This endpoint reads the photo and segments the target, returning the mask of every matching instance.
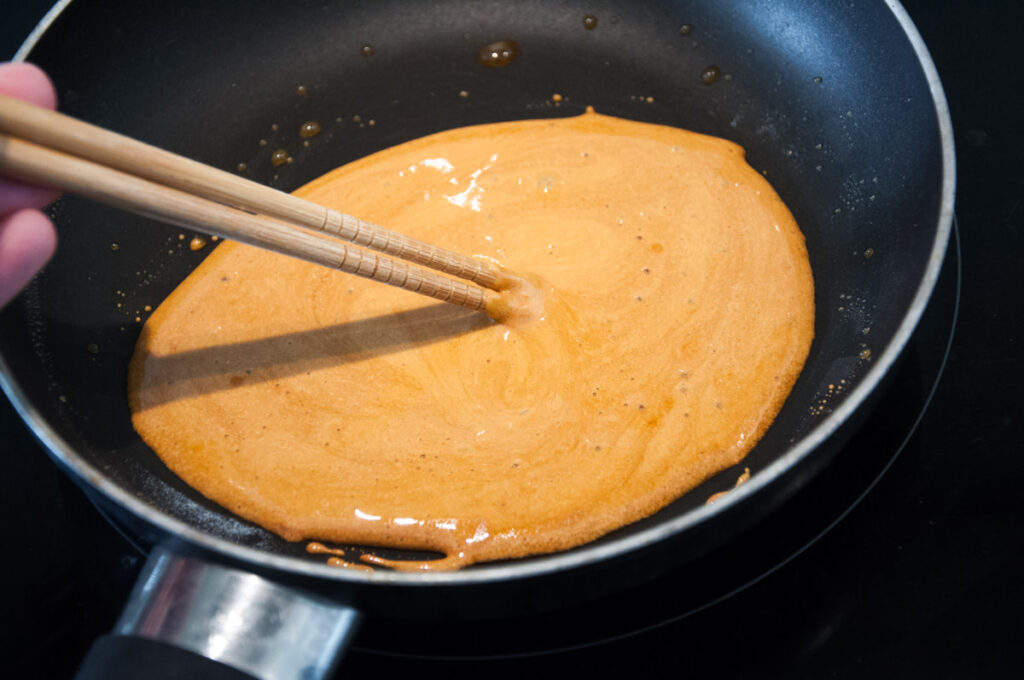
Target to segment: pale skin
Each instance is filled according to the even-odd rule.
[[[52,190],[30,186],[0,177],[0,307],[6,305],[50,259],[56,247],[56,232],[52,223],[40,210],[57,199],[58,193]],[[15,97],[51,109],[56,107],[56,93],[51,81],[41,69],[29,63],[0,63],[0,94]]]

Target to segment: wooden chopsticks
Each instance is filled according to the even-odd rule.
[[[251,244],[487,313],[508,307],[497,292],[514,286],[520,278],[490,263],[455,253],[87,123],[0,94],[0,173],[13,178],[48,185],[170,223]]]

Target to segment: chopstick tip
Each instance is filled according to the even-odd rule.
[[[534,319],[543,318],[543,294],[540,286],[523,277],[502,272],[500,290],[487,290],[484,302],[486,314],[496,321],[508,325],[520,325]]]

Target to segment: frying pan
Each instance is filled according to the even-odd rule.
[[[697,557],[751,526],[826,466],[846,436],[858,426],[914,329],[936,280],[950,231],[955,180],[951,125],[937,73],[915,29],[898,2],[806,3],[801,0],[592,2],[290,2],[210,3],[184,8],[177,2],[79,2],[59,2],[18,53],[52,74],[64,112],[225,169],[288,190],[356,157],[414,138],[458,126],[514,119],[575,115],[591,104],[601,113],[682,127],[735,140],[788,204],[805,235],[815,280],[816,337],[803,373],[771,429],[738,469],[727,470],[654,515],[585,546],[557,554],[479,565],[451,573],[355,572],[328,567],[318,558],[211,503],[176,479],[132,430],[125,395],[125,371],[147,305],[155,307],[206,255],[180,246],[179,231],[68,196],[51,208],[61,240],[56,258],[20,297],[0,313],[0,381],[16,408],[53,457],[106,511],[159,548],[154,551],[114,635],[100,640],[82,671],[84,678],[103,662],[152,673],[162,663],[214,668],[198,654],[222,660],[216,669],[272,677],[318,677],[328,671],[362,611],[429,617],[484,617],[555,607],[639,582]],[[504,67],[480,64],[478,49],[499,39],[516,41],[519,55]],[[707,496],[730,486],[743,466],[752,471],[751,480],[710,507]],[[324,131],[304,147],[297,131],[308,120],[320,121]],[[274,167],[269,156],[277,148],[290,150],[294,163]],[[421,553],[376,549],[384,556],[422,558]]]

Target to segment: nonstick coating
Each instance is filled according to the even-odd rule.
[[[355,573],[328,568],[302,549],[226,512],[181,483],[131,428],[125,393],[126,367],[148,306],[155,307],[210,250],[191,252],[177,230],[75,198],[63,198],[52,210],[61,235],[57,256],[31,288],[0,315],[0,347],[8,393],[57,461],[119,516],[157,538],[169,535],[249,567],[347,592],[351,587],[492,585],[605,564],[634,564],[628,580],[694,557],[757,520],[824,465],[903,347],[931,291],[947,240],[952,203],[952,145],[944,99],[931,63],[901,9],[882,2],[810,3],[800,0],[725,2],[449,2],[70,3],[26,57],[50,71],[64,112],[227,170],[246,164],[245,176],[288,191],[343,163],[409,139],[457,126],[513,119],[575,115],[591,104],[601,113],[688,128],[737,141],[782,196],[805,233],[815,279],[817,334],[804,372],[771,430],[741,465],[718,476],[651,517],[591,544],[561,554],[472,567],[452,574]],[[517,41],[520,56],[506,68],[487,68],[476,61],[479,47],[501,38]],[[755,475],[741,490],[711,508],[703,504],[711,493],[730,487],[744,466]],[[324,129],[303,148],[298,127],[312,119]],[[273,168],[269,155],[282,147],[295,162]],[[716,82],[706,85],[701,74],[712,65],[720,71]],[[597,16],[597,28],[584,28],[586,14]]]

